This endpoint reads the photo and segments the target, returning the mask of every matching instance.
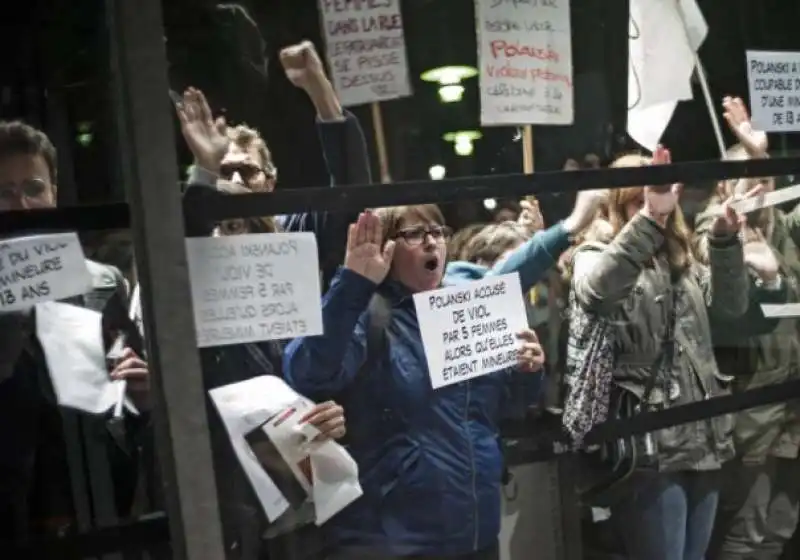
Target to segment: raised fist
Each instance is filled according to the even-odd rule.
[[[288,79],[295,86],[303,89],[307,89],[321,79],[325,79],[325,74],[322,62],[313,44],[309,41],[303,41],[301,43],[287,47],[281,50],[279,57]]]

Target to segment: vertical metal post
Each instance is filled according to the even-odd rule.
[[[194,327],[185,248],[181,202],[178,186],[178,171],[169,101],[164,29],[160,0],[107,0],[111,14],[111,40],[116,42],[119,64],[113,78],[122,84],[114,90],[124,97],[119,105],[124,111],[116,116],[124,121],[119,129],[128,133],[121,145],[131,148],[133,184],[128,193],[148,348],[148,358],[153,377],[155,427],[161,470],[164,477],[173,553],[172,558],[183,560],[218,560],[224,556],[201,372]]]

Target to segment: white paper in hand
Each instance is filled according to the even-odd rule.
[[[263,376],[210,390],[209,394],[221,416],[236,454],[262,505],[269,520],[275,522],[290,509],[290,499],[283,495],[257,459],[245,437],[286,408],[299,409],[298,403],[304,403],[304,407],[311,408],[314,404],[297,394],[282,379],[272,376]],[[342,446],[334,442],[308,443],[317,433],[313,427],[297,424],[298,410],[287,415],[280,431],[277,426],[266,426],[265,431],[281,456],[293,464],[307,457],[311,466],[311,495],[314,505],[316,525],[322,524],[362,495],[356,463]],[[296,438],[296,446],[288,450],[286,441],[299,434],[304,434],[305,438]],[[288,496],[294,501],[295,496]]]
[[[45,302],[35,307],[37,337],[42,347],[58,404],[67,407],[95,414],[104,413],[114,406],[117,398],[117,389],[108,374],[102,335],[102,315],[97,311],[59,302]],[[128,401],[127,406],[134,411],[133,406]]]

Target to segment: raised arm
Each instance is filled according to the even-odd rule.
[[[338,394],[352,382],[366,357],[366,341],[364,327],[366,313],[372,296],[389,271],[394,249],[394,241],[382,242],[382,232],[379,217],[367,212],[360,215],[358,221],[349,228],[344,269],[339,272],[323,300],[323,332],[322,336],[304,337],[295,340],[288,346],[284,355],[284,373],[289,384],[301,393],[313,398],[330,398]]]
[[[527,291],[537,284],[557,262],[562,253],[570,247],[570,238],[582,231],[592,223],[600,206],[606,200],[606,192],[601,190],[579,192],[575,205],[569,217],[545,230],[535,233],[532,238],[494,266],[488,274],[497,275],[519,272],[522,290]]]
[[[645,265],[650,262],[664,241],[664,232],[655,222],[639,213],[628,222],[610,244],[579,247],[574,256],[573,286],[577,300],[587,308],[602,314],[608,313],[628,297]]]

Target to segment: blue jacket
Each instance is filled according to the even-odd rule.
[[[340,269],[322,303],[324,335],[296,339],[289,344],[284,355],[284,373],[291,387],[315,400],[336,398],[345,408],[350,436],[350,450],[359,467],[364,495],[324,526],[337,546],[365,547],[387,555],[458,555],[495,545],[500,529],[500,490],[503,461],[497,438],[497,424],[507,393],[508,372],[501,372],[432,390],[412,296],[404,286],[388,280],[380,286],[346,269]],[[516,267],[527,285],[537,282],[569,243],[563,228],[557,226],[537,236],[492,270],[483,269],[483,274],[510,272],[509,267]],[[392,315],[387,331],[387,349],[377,365],[375,375],[359,374],[367,356],[366,313],[371,297],[378,290],[392,302]],[[479,277],[478,268],[454,264],[444,283],[459,283]],[[473,277],[451,273],[457,269],[471,270]]]

